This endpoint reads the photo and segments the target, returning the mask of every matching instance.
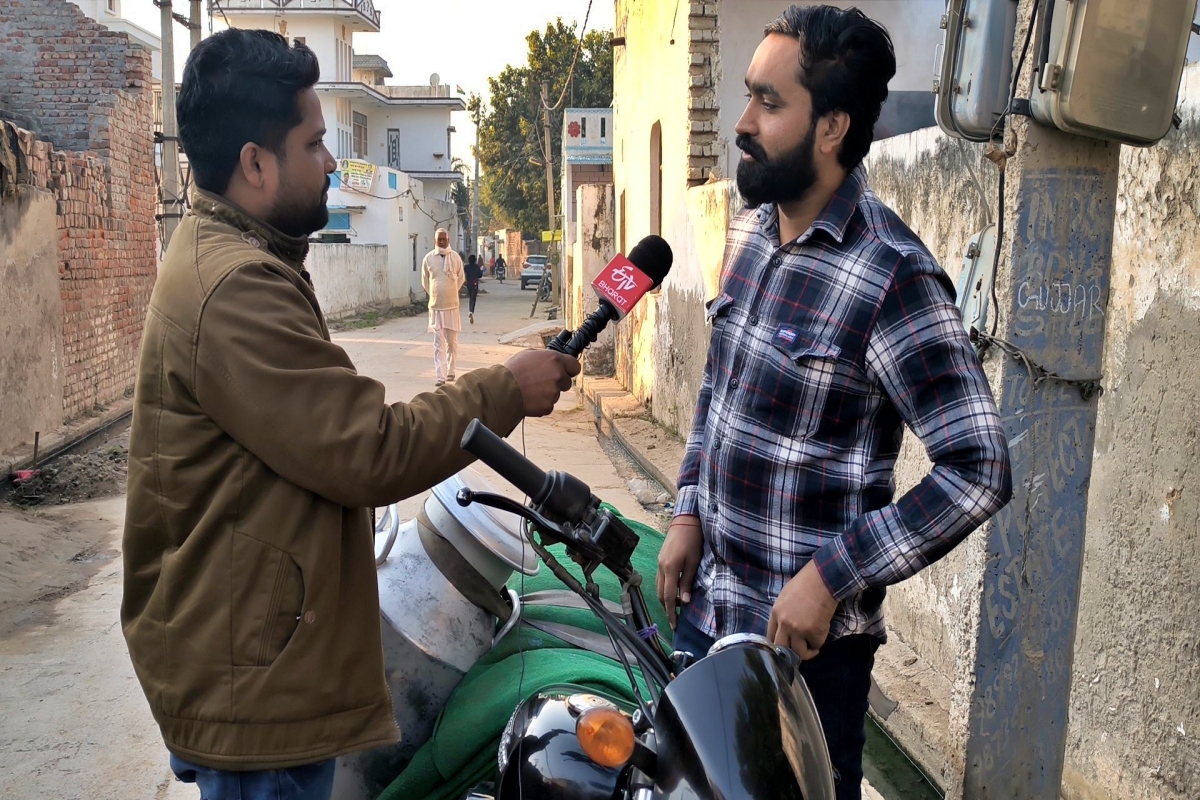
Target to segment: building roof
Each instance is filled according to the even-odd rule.
[[[353,69],[360,70],[381,71],[388,78],[392,78],[393,75],[385,59],[378,55],[372,54],[354,54],[353,59]]]

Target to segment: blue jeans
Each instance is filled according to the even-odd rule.
[[[332,793],[336,758],[314,764],[285,769],[238,772],[213,769],[188,762],[172,754],[170,758],[170,767],[181,782],[198,784],[202,800],[330,800]]]
[[[877,639],[866,635],[852,635],[826,643],[815,658],[802,663],[800,671],[811,693],[819,715],[833,766],[838,777],[836,800],[861,800],[862,760],[865,737],[864,724],[875,652],[879,643]],[[715,641],[680,616],[673,642],[674,649],[703,657]]]

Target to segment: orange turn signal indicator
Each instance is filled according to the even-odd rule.
[[[577,721],[576,734],[585,754],[599,765],[612,768],[619,768],[625,766],[634,754],[636,739],[632,723],[628,717],[615,709],[598,707],[589,710],[582,714]]]

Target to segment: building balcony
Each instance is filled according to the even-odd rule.
[[[340,17],[358,32],[380,32],[380,12],[376,9],[372,0],[222,0],[221,9],[227,15],[295,14],[300,15],[334,15]]]
[[[319,95],[349,99],[356,105],[378,108],[393,107],[437,107],[455,111],[465,110],[465,103],[461,97],[451,95],[449,85],[415,87],[376,85],[371,85],[355,82],[320,82],[314,87]]]

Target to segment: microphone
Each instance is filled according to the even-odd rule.
[[[599,299],[599,306],[575,332],[564,330],[548,345],[549,349],[578,358],[585,348],[595,342],[601,331],[611,322],[622,320],[644,295],[661,285],[673,264],[673,253],[669,244],[659,236],[651,235],[642,239],[630,252],[628,258],[618,253],[591,283]]]

